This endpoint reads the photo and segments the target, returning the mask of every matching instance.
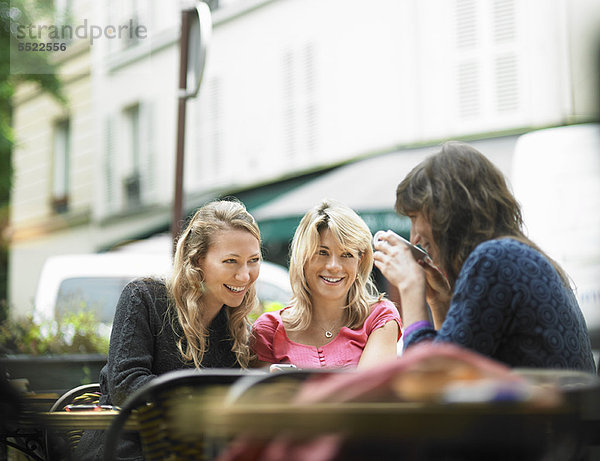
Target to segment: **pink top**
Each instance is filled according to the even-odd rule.
[[[384,300],[372,306],[371,313],[361,327],[355,330],[343,326],[336,337],[326,345],[319,347],[297,343],[290,340],[287,335],[281,317],[281,312],[286,309],[262,314],[254,323],[252,329],[253,333],[252,348],[260,361],[271,363],[291,363],[301,368],[325,368],[356,367],[360,359],[370,334],[390,321],[396,321],[399,327],[398,340],[401,336],[401,319],[395,306],[389,300]]]

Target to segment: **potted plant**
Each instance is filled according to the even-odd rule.
[[[26,379],[28,383],[28,390],[36,392],[55,392],[59,393],[82,384],[97,382],[100,370],[105,363],[108,350],[108,339],[98,333],[98,323],[93,312],[89,310],[81,310],[77,312],[64,315],[60,320],[38,323],[31,316],[7,321],[0,325],[0,366],[10,379]]]

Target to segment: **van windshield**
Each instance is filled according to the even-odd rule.
[[[96,319],[100,322],[110,324],[113,320],[116,306],[121,293],[126,284],[134,278],[131,277],[78,277],[74,278],[65,279],[60,285],[57,298],[56,307],[56,318],[61,319],[64,315],[77,312],[91,310],[95,311]]]
[[[55,319],[61,320],[66,315],[90,310],[94,312],[97,321],[106,324],[112,324],[118,300],[125,285],[136,277],[108,277],[74,277],[63,280],[59,287],[55,308]],[[291,297],[290,289],[259,278],[257,282],[257,295],[263,305],[275,303],[285,307]]]

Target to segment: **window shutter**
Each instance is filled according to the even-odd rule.
[[[519,84],[519,69],[516,48],[517,33],[516,20],[516,9],[515,0],[494,0],[493,9],[493,40],[496,50],[493,68],[495,96],[495,110],[499,113],[511,112],[520,109],[519,95],[520,91]]]
[[[314,43],[309,42],[288,48],[283,55],[283,99],[283,143],[286,159],[296,165],[300,165],[315,157],[318,149],[317,129],[318,125],[317,89],[317,78],[316,49]]]
[[[159,194],[157,190],[158,185],[156,179],[156,161],[155,152],[153,148],[154,144],[153,127],[153,106],[151,102],[147,101],[139,104],[139,140],[141,187],[141,199],[144,204],[154,204]]]
[[[467,122],[468,129],[481,129],[517,119],[521,107],[520,98],[519,62],[517,53],[518,43],[517,4],[515,0],[456,0],[455,7],[456,90],[458,95],[457,104],[458,118],[463,122]]]
[[[100,208],[105,210],[101,215],[107,215],[115,211],[117,199],[116,195],[115,172],[115,130],[114,117],[108,116],[105,122],[105,153],[103,165],[104,179],[104,188],[103,199],[104,206],[101,202]]]

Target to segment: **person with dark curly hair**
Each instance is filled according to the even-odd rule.
[[[462,142],[450,141],[443,144],[439,152],[429,157],[415,167],[397,187],[396,212],[411,219],[410,241],[425,249],[430,257],[420,260],[414,259],[408,247],[391,231],[377,233],[374,258],[375,264],[400,293],[403,319],[406,326],[404,341],[405,349],[421,341],[450,342],[473,350],[514,367],[527,367],[573,369],[596,372],[586,324],[567,275],[562,268],[524,234],[520,206],[508,187],[502,172],[481,153],[471,146]]]

